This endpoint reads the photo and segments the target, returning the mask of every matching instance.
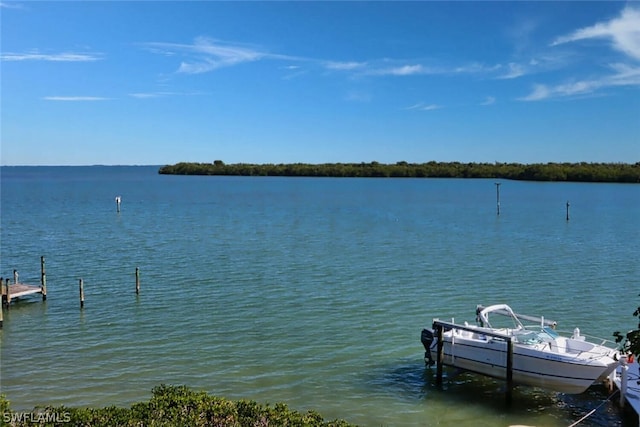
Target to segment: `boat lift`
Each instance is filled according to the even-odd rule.
[[[461,330],[478,333],[505,341],[507,345],[506,376],[506,389],[505,396],[508,405],[512,402],[513,379],[513,345],[512,336],[488,331],[484,329],[480,329],[476,326],[466,325],[461,325],[451,322],[442,321],[438,319],[434,319],[432,327],[437,337],[436,384],[441,387],[443,379],[444,353],[443,355],[444,341],[443,336],[444,332],[452,329]],[[543,326],[549,326],[555,329],[557,325],[557,321],[547,320],[542,317],[513,313],[517,318],[539,323]],[[497,310],[493,313],[510,316],[509,312],[502,310]],[[476,309],[477,316],[485,307],[479,304]]]

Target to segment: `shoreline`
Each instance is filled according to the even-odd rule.
[[[220,160],[216,160],[212,163],[183,162],[160,167],[157,173],[169,175],[243,176],[319,177],[400,178],[438,178],[501,179],[528,181],[561,182],[640,183],[640,163],[548,163],[544,164],[439,162],[417,163],[398,162],[394,164],[384,164],[376,162],[364,163],[336,163],[314,164],[299,163],[287,164],[250,164],[246,163],[226,164]]]

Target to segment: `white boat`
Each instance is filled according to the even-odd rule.
[[[554,330],[555,322],[546,321],[542,318],[516,314],[507,304],[499,304],[486,307],[478,306],[476,313],[479,326],[473,326],[466,323],[462,325],[434,320],[433,330],[423,329],[421,340],[426,350],[425,361],[432,366],[438,358],[438,333],[442,333],[442,343],[441,364],[450,366],[501,379],[507,379],[508,363],[508,341],[511,340],[512,355],[511,370],[513,384],[533,386],[570,394],[582,393],[592,385],[606,379],[618,364],[616,350],[605,345],[606,339],[599,344],[587,341],[577,327],[571,337],[562,336]],[[489,320],[489,314],[498,314],[511,319],[506,327],[494,321],[495,328]],[[540,322],[535,326],[524,326],[522,322],[527,320]]]

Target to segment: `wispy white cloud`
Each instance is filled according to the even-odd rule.
[[[521,64],[511,62],[511,63],[507,64],[507,68],[506,72],[498,77],[500,79],[514,79],[522,76],[526,74],[525,67]]]
[[[419,64],[415,65],[406,65],[399,67],[392,68],[385,71],[389,74],[393,75],[404,76],[409,75],[422,74],[426,71],[424,66]]]
[[[79,53],[67,52],[51,54],[41,53],[37,51],[30,51],[32,52],[18,53],[4,53],[0,54],[0,60],[5,61],[40,61],[63,62],[88,62],[102,60],[103,58],[101,54],[89,53]]]
[[[570,34],[558,37],[552,42],[552,46],[583,40],[597,38],[603,38],[610,41],[613,48],[637,60],[640,60],[640,7],[626,6],[622,11],[619,17],[610,20],[606,22],[601,22],[589,27],[582,28],[575,31]]]
[[[24,8],[23,4],[16,2],[10,1],[12,2],[8,2],[4,1],[6,2],[0,2],[0,8],[13,9],[22,9]]]
[[[486,106],[487,106],[495,104],[496,100],[496,98],[492,96],[487,96],[486,99],[479,105]]]
[[[281,78],[284,80],[292,80],[307,74],[308,70],[298,65],[286,65],[279,68],[288,72]]]
[[[431,111],[443,108],[441,105],[435,104],[424,104],[422,101],[411,106],[405,108],[405,110],[429,111]]]
[[[379,67],[373,67],[366,71],[366,74],[370,75],[385,76],[389,75],[394,76],[405,76],[427,74],[431,71],[426,67],[420,64],[413,64],[411,65],[406,65]]]
[[[143,99],[158,98],[167,96],[167,93],[155,92],[153,93],[130,93],[129,96],[134,98]]]
[[[187,58],[180,64],[177,73],[198,74],[213,71],[222,68],[267,59],[278,59],[282,60],[301,59],[284,55],[274,54],[252,47],[230,43],[204,37],[197,37],[192,44],[153,42],[140,44],[154,53],[170,56],[182,55]]]
[[[105,101],[112,98],[101,97],[89,96],[47,96],[42,99],[49,101],[77,102]]]
[[[496,79],[503,80],[510,80],[522,77],[551,71],[561,69],[571,62],[571,54],[565,52],[561,54],[554,54],[537,52],[529,59],[516,62],[509,62],[503,65],[497,65],[491,71],[496,71]]]
[[[467,64],[453,68],[452,70],[442,69],[438,70],[443,74],[447,73],[466,74],[481,74],[492,73],[498,71],[502,68],[502,64],[488,65],[475,62],[473,63]]]
[[[613,49],[623,54],[625,59],[630,62],[609,64],[610,73],[603,76],[583,79],[576,79],[556,85],[542,84],[534,85],[531,92],[527,95],[518,99],[524,101],[538,101],[551,98],[584,96],[606,88],[628,86],[640,86],[640,34],[640,8],[636,7],[626,6],[616,18],[577,30],[567,35],[560,36],[552,42],[550,46],[556,46],[577,41],[598,38],[609,40]]]
[[[570,97],[575,97],[587,95],[604,86],[602,82],[594,80],[586,80],[582,81],[578,81],[556,85],[550,85],[538,84],[534,85],[532,92],[528,95],[518,99],[522,101],[537,101],[551,98]]]
[[[394,76],[432,75],[441,75],[480,74],[490,74],[494,73],[502,68],[501,64],[489,65],[478,63],[472,63],[456,66],[436,65],[436,66],[419,63],[390,66],[384,63],[381,65],[371,65],[365,73],[369,75],[385,76],[389,75]],[[390,59],[384,62],[391,62]]]
[[[188,96],[201,95],[201,92],[177,92],[161,91],[156,92],[147,92],[129,93],[128,95],[131,97],[141,99],[160,98],[174,96]]]
[[[290,79],[312,71],[314,66],[325,70],[349,73],[353,76],[409,76],[426,75],[489,74],[494,73],[502,68],[501,64],[487,65],[479,63],[472,63],[459,66],[435,66],[427,65],[418,60],[410,62],[391,59],[387,58],[364,61],[339,61],[273,53],[258,47],[223,41],[206,37],[198,37],[191,44],[159,42],[150,42],[138,44],[143,48],[155,54],[171,57],[182,58],[176,72],[184,74],[200,74],[214,71],[222,68],[266,60],[289,61],[289,65],[279,67],[290,73],[283,78]],[[309,64],[303,70],[300,63]]]
[[[350,90],[345,97],[345,100],[351,102],[367,102],[372,101],[373,97],[371,93],[366,91]]]
[[[519,100],[524,101],[536,101],[545,99],[550,97],[554,91],[547,86],[542,84],[535,84],[531,93],[524,97],[518,98]]]
[[[640,86],[640,67],[617,63],[609,66],[615,73],[600,78],[579,80],[569,82],[555,85],[535,84],[530,94],[518,99],[524,101],[537,101],[552,98],[578,96],[586,95],[605,88],[628,86]]]
[[[349,62],[327,61],[324,64],[325,68],[332,70],[350,71],[358,69],[361,69],[367,65],[365,62],[347,61]]]

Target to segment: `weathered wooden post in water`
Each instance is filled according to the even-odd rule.
[[[496,187],[497,205],[497,214],[499,217],[500,213],[500,187],[501,183],[497,182],[495,183]]]
[[[570,217],[569,212],[570,205],[569,201],[567,201],[566,206],[566,221],[569,221]]]
[[[115,198],[117,211],[119,214],[120,210],[121,200],[121,196],[116,196]]]
[[[82,309],[84,306],[84,291],[83,280],[81,277],[79,280],[79,285],[80,303],[80,308]]]
[[[0,279],[0,330],[3,326],[3,310],[4,308],[2,286],[3,282],[3,278],[1,276]]]
[[[10,293],[10,280],[11,279],[7,278],[5,284],[5,290],[6,288],[5,297],[5,302],[8,309],[10,306],[10,302],[11,298]]]
[[[139,294],[140,288],[140,282],[139,271],[139,267],[136,267],[135,272],[136,293],[137,294]]]
[[[42,298],[45,302],[47,297],[46,292],[46,280],[45,261],[45,257],[41,255],[41,288]]]

